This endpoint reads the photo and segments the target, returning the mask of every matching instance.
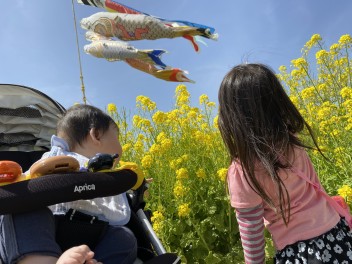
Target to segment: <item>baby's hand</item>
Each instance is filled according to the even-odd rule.
[[[153,182],[153,178],[146,178],[146,181],[148,184]]]
[[[96,261],[98,260],[93,259],[94,253],[95,252],[91,251],[89,247],[85,245],[80,245],[82,246],[73,247],[67,250],[61,255],[56,264],[84,264],[82,263],[91,264],[101,264],[103,263]]]
[[[149,183],[150,185],[153,181],[153,178],[146,178],[146,186],[147,188],[144,192],[144,196],[145,198],[149,198],[149,189],[148,191],[149,187]]]

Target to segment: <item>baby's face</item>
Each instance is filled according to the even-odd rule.
[[[119,158],[115,161],[117,162],[120,158],[122,154],[122,148],[120,143],[118,139],[118,130],[116,126],[117,125],[111,124],[108,130],[102,135],[101,140],[100,153],[113,154],[119,154]]]

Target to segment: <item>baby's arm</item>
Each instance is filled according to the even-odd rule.
[[[264,249],[265,245],[264,234],[264,223],[263,219],[264,211],[263,206],[261,203],[260,205],[252,208],[236,208],[236,215],[239,226],[241,240],[244,252],[245,260],[245,264],[264,263],[265,259],[265,253]]]
[[[103,264],[93,259],[94,254],[95,253],[90,250],[88,246],[84,245],[80,245],[82,246],[73,247],[65,251],[60,257],[57,261],[56,264],[81,264],[85,263],[88,264]]]

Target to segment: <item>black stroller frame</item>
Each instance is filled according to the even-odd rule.
[[[180,258],[172,253],[167,253],[161,242],[155,233],[150,223],[150,212],[144,210],[145,204],[143,197],[145,191],[148,187],[145,181],[137,190],[129,190],[137,183],[137,176],[132,170],[123,170],[116,172],[80,172],[68,174],[57,174],[0,186],[0,215],[24,212],[63,202],[115,195],[127,191],[127,195],[131,209],[131,220],[127,225],[134,233],[137,239],[138,249],[138,258],[135,263],[180,263]],[[35,89],[20,85],[0,84],[0,160],[11,160],[20,164],[25,172],[36,161],[40,159],[43,153],[50,149],[50,136],[55,133],[57,121],[66,110],[63,106],[45,94]],[[72,192],[75,186],[87,183],[95,183],[96,189],[91,192]]]

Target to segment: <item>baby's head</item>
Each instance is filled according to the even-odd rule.
[[[118,137],[119,132],[118,127],[112,118],[101,110],[93,106],[87,105],[74,105],[68,109],[64,115],[59,121],[57,125],[57,135],[68,143],[70,151],[78,153],[89,158],[93,157],[96,153],[119,154],[121,157],[122,149]]]

